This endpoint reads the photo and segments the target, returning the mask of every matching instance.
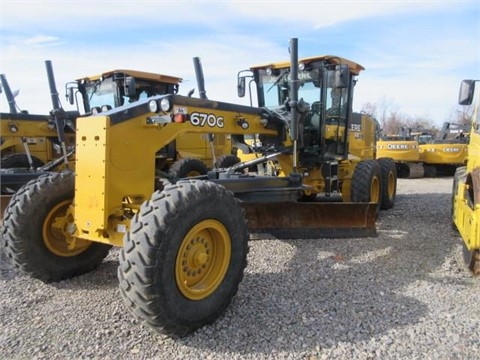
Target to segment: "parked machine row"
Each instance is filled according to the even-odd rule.
[[[382,136],[377,143],[377,154],[381,157],[389,157],[395,160],[398,178],[415,178],[443,176],[452,176],[457,167],[465,165],[467,156],[467,145],[469,133],[469,129],[454,123],[445,122],[439,135],[435,137],[429,132],[417,130],[406,129],[400,134]]]

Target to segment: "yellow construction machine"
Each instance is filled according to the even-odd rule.
[[[400,134],[388,135],[381,136],[377,143],[377,147],[376,158],[383,158],[387,157],[393,159],[397,168],[397,174],[399,178],[420,178],[424,176],[424,169],[420,160],[419,141],[409,132],[411,131],[403,128]]]
[[[465,165],[467,157],[468,141],[469,129],[459,124],[445,122],[438,137],[433,137],[431,133],[423,133],[418,135],[417,139],[419,143],[419,160],[423,163],[425,177],[435,177],[438,175],[451,176],[454,174],[457,167]]]
[[[333,136],[325,131],[329,121],[335,121],[348,128],[352,104],[353,88],[362,66],[337,56],[323,56],[298,60],[298,39],[290,39],[290,65],[279,72],[275,68],[259,71],[256,85],[264,96],[282,96],[282,106],[276,108],[247,106],[173,94],[155,96],[77,120],[75,173],[68,171],[48,174],[32,180],[14,194],[6,210],[1,241],[8,258],[19,271],[46,282],[59,281],[90,271],[101,263],[112,246],[121,246],[118,273],[121,294],[128,308],[136,318],[159,332],[175,337],[183,336],[213,321],[222,314],[236,293],[247,263],[249,233],[267,233],[280,238],[355,237],[376,236],[376,203],[369,200],[379,197],[381,172],[377,162],[367,162],[364,166],[344,167],[339,164],[348,157],[347,131],[340,131]],[[243,137],[259,135],[265,151],[262,158],[224,168],[213,168],[207,175],[159,184],[155,181],[155,164],[157,151],[186,133],[205,134],[231,134],[236,146],[246,146]],[[347,172],[342,189],[352,201],[298,201],[308,195],[327,192],[339,188],[338,173]],[[259,175],[246,171],[249,167],[271,159],[277,160],[286,176]],[[328,94],[334,90],[345,94],[337,108],[346,112],[335,115],[327,115]],[[199,59],[195,57],[198,87],[204,93],[203,75]],[[310,88],[317,96],[306,99],[298,98],[300,88]],[[245,77],[241,77],[239,91],[244,92]]]
[[[457,167],[454,175],[451,208],[452,222],[453,227],[458,230],[462,238],[463,256],[466,267],[475,275],[480,275],[480,156],[480,114],[479,110],[480,104],[480,93],[477,89],[477,98],[474,108],[469,136],[467,161],[465,166]],[[472,105],[475,93],[475,83],[480,82],[480,80],[463,80],[460,87],[459,100],[459,105]]]
[[[319,57],[301,59],[302,68],[297,95],[312,106],[300,124],[299,137],[300,148],[299,155],[299,172],[303,173],[305,183],[311,186],[311,191],[305,191],[305,198],[314,198],[320,195],[327,197],[339,195],[344,202],[372,201],[378,204],[378,209],[388,209],[394,206],[397,178],[395,162],[389,158],[375,159],[376,143],[379,129],[378,122],[368,115],[352,112],[349,102],[353,96],[353,90],[346,88],[336,88],[331,86],[332,79],[326,79],[324,87],[318,85],[315,78],[318,71],[315,64]],[[253,66],[248,70],[239,73],[239,96],[245,96],[247,80],[251,79],[248,87],[251,105],[253,101],[252,93],[257,93],[257,106],[269,109],[282,109],[288,111],[287,101],[289,97],[288,88],[289,63],[284,61]],[[284,175],[290,171],[290,161],[276,156],[272,158],[270,155],[275,147],[263,140],[262,134],[258,134],[249,143],[249,148],[238,146],[240,159],[247,159],[269,157],[268,165],[260,164],[261,171],[275,175]],[[352,65],[352,72],[358,75],[363,68],[357,64],[356,68]],[[319,56],[323,58],[334,58],[334,56]]]

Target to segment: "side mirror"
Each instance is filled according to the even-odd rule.
[[[348,66],[344,64],[340,64],[336,66],[334,76],[334,87],[339,88],[344,88],[348,87],[349,83],[350,73]]]
[[[473,100],[474,93],[475,87],[475,81],[473,80],[463,80],[460,86],[459,97],[458,101],[459,105],[471,105]]]
[[[73,87],[69,87],[67,90],[67,95],[68,103],[69,101],[70,105],[73,105],[74,103],[74,91]]]
[[[245,77],[239,77],[238,80],[237,87],[237,91],[238,97],[242,98],[243,97],[245,96],[246,86],[246,82]]]
[[[124,87],[124,95],[128,97],[136,95],[136,85],[135,78],[133,77],[126,77]]]

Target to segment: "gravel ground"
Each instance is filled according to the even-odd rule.
[[[458,263],[460,239],[450,226],[450,197],[452,178],[399,180],[395,208],[381,213],[377,223],[379,237],[358,239],[327,239],[284,241],[276,240],[255,240],[250,243],[249,264],[237,295],[223,317],[186,338],[175,340],[157,334],[135,321],[125,309],[119,294],[116,273],[118,249],[113,251],[99,269],[89,274],[70,280],[48,285],[13,272],[2,258],[0,270],[0,359],[281,359],[478,359],[480,348],[480,307],[472,302],[480,290],[480,279],[473,279]]]

